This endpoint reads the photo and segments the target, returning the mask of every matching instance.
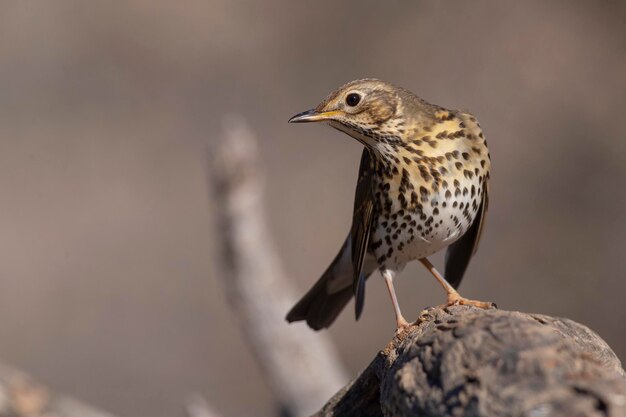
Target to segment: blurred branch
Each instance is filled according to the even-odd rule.
[[[224,283],[231,306],[255,355],[283,411],[294,416],[309,415],[321,406],[331,394],[348,380],[330,338],[326,334],[315,333],[303,326],[287,326],[284,318],[286,313],[296,300],[296,293],[284,273],[267,226],[263,202],[264,174],[258,160],[257,140],[241,118],[234,116],[224,121],[224,133],[209,161],[209,178],[213,188],[213,200],[221,250],[221,268],[218,272]]]
[[[422,322],[396,337],[373,361],[359,377],[332,397],[315,416],[391,416],[398,417],[422,415],[431,417],[464,416],[480,417],[531,416],[570,417],[583,416],[626,417],[626,378],[619,360],[606,343],[587,327],[567,319],[499,310],[479,310],[472,307],[453,307],[445,310],[433,309]]]
[[[205,398],[198,394],[194,394],[186,401],[185,409],[187,417],[220,417],[220,414],[216,412],[212,409],[208,403]]]
[[[113,415],[96,409],[71,398],[53,392],[24,373],[0,364],[0,417],[114,417]]]

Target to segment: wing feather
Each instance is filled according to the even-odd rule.
[[[445,278],[454,288],[458,288],[471,258],[477,250],[484,227],[486,214],[488,209],[489,197],[489,191],[488,182],[484,182],[484,190],[480,207],[476,217],[473,223],[464,235],[448,247],[445,258]]]
[[[369,151],[366,147],[362,154],[355,196],[352,227],[351,231],[352,247],[353,281],[353,290],[355,297],[355,310],[356,320],[360,317],[364,303],[366,274],[363,270],[363,266],[367,251],[371,229],[371,225],[373,214],[372,181],[373,161]]]

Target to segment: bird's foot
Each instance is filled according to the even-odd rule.
[[[476,307],[482,309],[497,309],[497,305],[495,303],[468,299],[461,296],[457,293],[448,294],[448,298],[447,302],[439,306],[440,308],[444,308],[457,305],[468,305]]]
[[[403,316],[401,316],[397,318],[397,325],[395,333],[397,335],[403,332],[409,327],[411,326],[411,322],[410,324]]]

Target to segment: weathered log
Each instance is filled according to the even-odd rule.
[[[499,310],[480,310],[472,307],[456,306],[444,309],[433,309],[417,324],[395,337],[377,356],[360,376],[332,397],[315,416],[473,416],[498,417],[502,416],[563,417],[589,416],[626,417],[626,377],[619,360],[607,344],[589,328],[567,319]]]

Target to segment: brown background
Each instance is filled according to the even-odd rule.
[[[330,90],[351,79],[372,75],[399,84],[438,104],[475,112],[485,129],[493,159],[491,210],[483,243],[462,287],[466,296],[496,301],[501,307],[570,317],[594,328],[626,359],[626,186],[626,142],[624,125],[626,102],[626,3],[620,1],[326,2],[144,1],[6,1],[0,7],[0,359],[30,372],[60,390],[125,416],[179,416],[184,397],[194,390],[202,393],[225,415],[274,415],[269,392],[226,307],[215,272],[210,207],[205,185],[204,147],[218,136],[222,115],[241,112],[260,136],[263,159],[268,168],[268,208],[272,228],[291,277],[304,292],[333,257],[348,229],[360,148],[356,142],[323,126],[286,125],[287,117],[316,105]],[[330,331],[350,371],[355,374],[393,334],[393,315],[381,279],[370,281],[363,320],[355,324],[351,307]],[[441,291],[424,269],[412,264],[399,278],[400,301],[408,317],[444,299]]]

